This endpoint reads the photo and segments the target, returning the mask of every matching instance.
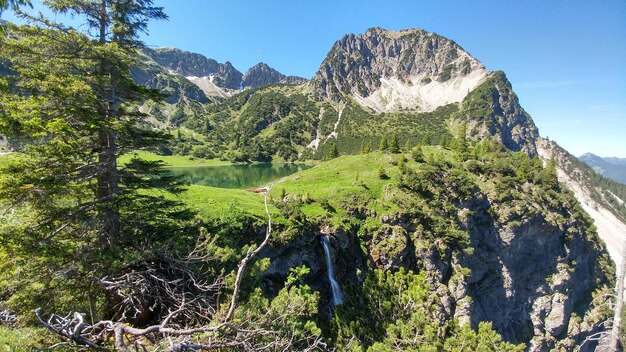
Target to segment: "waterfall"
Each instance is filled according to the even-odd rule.
[[[327,268],[327,272],[329,281],[331,286],[332,294],[332,302],[334,306],[342,304],[344,299],[341,289],[338,283],[336,282],[334,274],[333,266],[330,253],[330,245],[329,240],[327,236],[323,235],[321,238],[321,242],[324,249]]]

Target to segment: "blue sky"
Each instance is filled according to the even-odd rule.
[[[626,157],[626,0],[526,0],[522,1],[482,0],[466,1],[434,0],[351,0],[347,1],[301,0],[254,1],[250,0],[155,0],[156,4],[165,8],[169,21],[151,23],[149,35],[143,38],[148,46],[171,46],[199,53],[222,62],[230,60],[241,72],[261,61],[286,74],[312,77],[334,42],[347,33],[361,33],[371,27],[398,29],[419,27],[445,36],[455,41],[491,70],[503,70],[510,79],[523,107],[531,114],[542,135],[554,140],[577,156],[585,152],[592,152],[602,156]],[[11,19],[10,13],[3,17]]]

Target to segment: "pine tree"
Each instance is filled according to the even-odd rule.
[[[337,146],[335,142],[333,142],[327,156],[330,159],[335,158],[339,156],[339,154]]]
[[[406,152],[410,152],[412,148],[412,146],[411,141],[407,139],[406,143],[405,141],[404,149],[402,149]]]
[[[82,285],[89,299],[93,299],[94,279],[117,272],[141,256],[133,253],[155,251],[173,237],[184,232],[192,214],[177,202],[156,195],[148,189],[159,188],[175,192],[181,190],[174,179],[160,175],[160,162],[147,162],[136,159],[121,168],[116,161],[122,153],[163,142],[169,135],[141,129],[138,124],[145,117],[134,107],[148,99],[158,99],[159,95],[134,83],[130,76],[130,69],[137,57],[136,49],[138,32],[145,30],[149,19],[165,19],[161,8],[151,6],[151,0],[88,1],[76,0],[49,0],[48,4],[53,11],[86,17],[89,33],[97,33],[95,39],[73,29],[65,29],[47,21],[35,21],[36,26],[8,27],[12,35],[0,38],[0,61],[9,63],[12,73],[0,79],[0,133],[11,137],[18,154],[0,170],[0,206],[18,210],[11,214],[18,225],[0,224],[0,236],[16,242],[16,258],[29,258],[21,264],[28,274],[14,280],[29,280],[45,286],[60,279],[36,269],[37,263],[46,263],[50,272],[80,270],[70,286]],[[44,296],[31,299],[32,303],[51,298]],[[34,266],[32,271],[27,270],[28,265]],[[84,303],[77,299],[76,306]]]
[[[455,146],[453,149],[458,153],[459,157],[462,161],[468,160],[470,156],[469,149],[469,144],[467,138],[467,122],[463,122],[455,140]]]
[[[29,0],[0,0],[0,15],[1,17],[3,11],[10,9],[17,10],[21,6],[27,6],[32,7],[31,1]]]
[[[396,132],[394,132],[389,143],[389,150],[390,152],[395,154],[400,152],[398,136]]]
[[[361,154],[369,154],[371,152],[371,148],[369,144],[370,143],[363,142],[361,146]]]
[[[92,58],[95,71],[95,80],[89,83],[97,101],[93,105],[99,121],[97,150],[98,154],[97,169],[98,169],[96,198],[102,202],[98,205],[101,235],[107,241],[116,241],[120,231],[120,215],[115,203],[119,193],[120,176],[117,169],[117,158],[120,154],[120,138],[124,131],[124,120],[133,116],[125,107],[130,103],[136,103],[150,97],[147,91],[133,82],[130,76],[130,64],[136,54],[135,47],[139,44],[138,33],[146,31],[149,19],[166,19],[167,17],[161,8],[152,6],[153,0],[99,0],[95,1],[75,0],[51,0],[47,2],[53,11],[86,17],[88,29],[97,34],[92,43],[93,49]]]
[[[384,151],[388,150],[388,144],[387,139],[385,135],[384,134],[381,138],[379,145],[379,149],[380,151]]]
[[[423,152],[422,147],[421,145],[417,145],[412,151],[411,155],[413,159],[417,162],[421,162],[424,161],[424,156]]]

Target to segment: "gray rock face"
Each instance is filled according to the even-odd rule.
[[[334,44],[312,81],[314,89],[321,97],[339,101],[343,95],[358,95],[366,98],[382,87],[382,79],[395,79],[413,87],[441,84],[453,81],[458,78],[468,77],[474,72],[486,72],[483,65],[472,57],[454,42],[436,34],[417,29],[396,32],[373,27],[361,35],[348,34]]]
[[[256,88],[277,83],[286,84],[301,84],[308,81],[304,78],[293,76],[286,76],[264,63],[260,63],[252,67],[244,75],[229,62],[220,63],[215,60],[207,58],[200,54],[188,52],[174,48],[165,48],[151,49],[145,48],[141,51],[146,57],[152,60],[159,66],[166,70],[168,74],[174,74],[186,77],[208,77],[210,82],[216,87],[233,91],[237,91],[246,88]],[[152,78],[139,77],[138,82],[142,83]]]
[[[243,88],[255,88],[273,84],[294,84],[292,85],[302,84],[308,82],[305,78],[294,76],[286,76],[264,63],[260,63],[247,70],[243,76]]]
[[[215,84],[220,87],[231,89],[239,89],[243,74],[232,66],[231,62],[227,62],[221,64],[200,54],[188,52],[174,48],[160,48],[156,49],[143,49],[144,53],[158,64],[163,67],[174,73],[187,77],[191,76],[198,77],[212,76]]]
[[[216,73],[222,65],[215,60],[207,58],[201,54],[193,53],[174,48],[164,47],[165,48],[149,49],[144,49],[143,52],[158,64],[178,74],[185,76],[198,76],[196,77],[207,76]]]
[[[491,74],[486,81],[480,85],[466,97],[461,106],[460,119],[469,121],[473,128],[468,133],[472,136],[479,139],[493,136],[508,148],[514,151],[523,151],[532,156],[537,155],[536,141],[539,136],[538,130],[529,114],[521,107],[517,95],[513,92],[511,84],[503,72],[499,71]]]

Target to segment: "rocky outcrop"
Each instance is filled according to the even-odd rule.
[[[264,63],[260,63],[247,70],[243,76],[243,82],[242,84],[243,88],[256,88],[273,84],[290,84],[294,85],[306,83],[308,81],[304,78],[295,76],[286,76]]]
[[[468,130],[469,134],[477,139],[492,137],[498,140],[509,149],[515,151],[523,151],[532,156],[538,155],[535,142],[539,136],[538,130],[529,114],[521,107],[517,95],[513,92],[511,84],[503,72],[498,71],[489,75],[487,80],[470,92],[463,102],[458,117],[463,121],[468,121],[471,126]]]
[[[488,73],[482,64],[472,57],[454,42],[436,34],[417,29],[398,31],[390,31],[379,28],[371,28],[361,35],[348,34],[334,44],[312,81],[313,89],[323,98],[339,101],[346,96],[354,97],[361,105],[366,106],[378,112],[405,110],[432,111],[439,107],[450,103],[462,101],[465,96],[486,78]]]
[[[474,214],[468,222],[473,253],[464,253],[461,260],[463,266],[472,270],[465,282],[467,293],[472,299],[470,314],[472,325],[482,321],[491,321],[506,340],[517,342],[527,342],[531,339],[532,350],[543,351],[551,349],[567,329],[575,305],[583,303],[590,293],[603,279],[597,263],[603,250],[590,240],[592,234],[583,234],[566,239],[567,228],[560,228],[541,215],[528,220],[517,226],[502,224],[488,214],[488,202],[482,199],[483,204],[473,208]],[[574,229],[583,225],[570,218],[567,227]]]

